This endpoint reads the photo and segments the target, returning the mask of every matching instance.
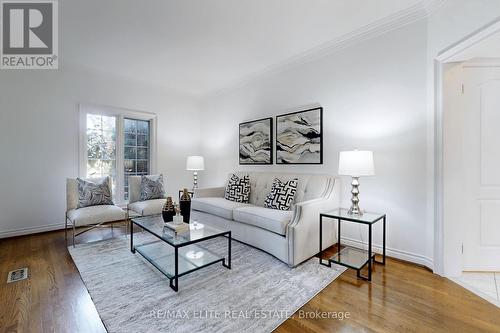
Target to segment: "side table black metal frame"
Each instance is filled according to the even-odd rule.
[[[339,214],[331,213],[321,213],[319,223],[320,230],[319,233],[319,255],[320,264],[331,268],[332,263],[338,264],[350,268],[357,270],[357,277],[367,281],[371,281],[372,275],[372,262],[385,265],[386,261],[386,215],[382,214],[373,220],[369,221],[361,220],[362,216],[358,217],[356,215],[348,216],[343,216],[340,212]],[[359,265],[353,265],[342,261],[341,251],[341,221],[353,222],[368,225],[368,250],[364,250],[345,246],[347,247],[343,250],[349,249],[361,252],[365,252],[367,255],[367,261]],[[338,251],[335,255],[328,259],[323,259],[322,235],[323,233],[323,219],[324,217],[338,220],[338,244],[337,242]],[[372,250],[372,225],[381,220],[383,220],[383,257],[382,261],[377,261],[374,253]],[[363,276],[359,273],[368,263],[368,276]],[[328,260],[328,262],[324,264],[324,260]]]

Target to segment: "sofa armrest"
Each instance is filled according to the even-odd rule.
[[[198,188],[194,190],[194,198],[213,197],[224,197],[225,189],[225,187],[214,187],[210,188]]]
[[[340,204],[339,195],[339,191],[340,185],[337,179],[332,178],[331,183],[325,194],[320,198],[299,203],[294,206],[294,211],[292,220],[287,227],[287,231],[289,259],[288,265],[295,266],[319,253],[319,216],[321,212],[326,212],[338,208]],[[336,243],[335,223],[323,223],[323,233],[322,244],[323,250]]]

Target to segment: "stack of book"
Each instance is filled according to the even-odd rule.
[[[166,227],[176,232],[180,232],[189,230],[189,225],[188,223],[180,222],[182,223],[172,222],[168,222],[164,224],[165,226]]]

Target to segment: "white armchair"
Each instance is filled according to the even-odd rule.
[[[65,238],[67,241],[67,233],[68,227],[72,229],[72,245],[75,246],[75,237],[80,235],[107,222],[122,221],[128,219],[127,212],[115,205],[102,205],[78,208],[78,182],[76,178],[68,178],[66,183],[67,205],[65,220]],[[91,226],[84,230],[76,233],[76,227],[80,227],[82,226]],[[99,181],[104,178],[95,178],[87,180],[91,181]],[[111,179],[109,183],[111,193],[112,193],[111,184]]]
[[[128,180],[129,196],[129,202],[127,206],[128,214],[132,217],[143,216],[147,216],[152,215],[161,214],[164,205],[167,199],[155,199],[142,201],[140,200],[141,194],[141,176],[129,176]]]

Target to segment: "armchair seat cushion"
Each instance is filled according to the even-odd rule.
[[[147,216],[152,215],[161,214],[162,212],[163,207],[166,201],[166,199],[153,199],[151,200],[139,201],[129,204],[128,208],[138,214],[142,216]]]
[[[233,212],[233,219],[238,222],[244,223],[268,230],[281,235],[285,235],[287,226],[291,220],[293,213],[292,211],[285,211],[261,207],[251,205],[251,206],[236,208]]]
[[[237,208],[242,207],[248,206],[248,204],[236,202],[217,197],[208,197],[204,198],[193,198],[191,205],[192,209],[208,213],[231,220],[233,219],[233,210]]]
[[[125,211],[119,207],[114,205],[100,205],[98,206],[93,206],[70,210],[67,214],[69,220],[76,226],[81,226],[101,223],[115,221],[124,220],[128,217]]]

